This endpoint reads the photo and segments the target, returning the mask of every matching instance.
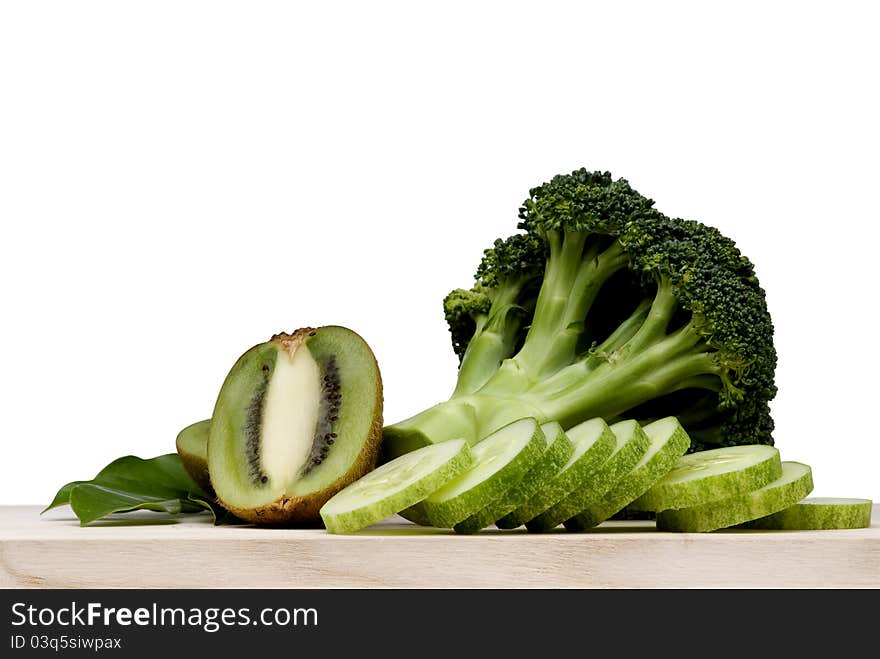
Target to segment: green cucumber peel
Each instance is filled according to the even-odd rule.
[[[630,506],[634,510],[654,511],[695,506],[747,492],[759,489],[781,477],[782,468],[778,449],[764,445],[741,445],[696,452],[682,457],[671,471],[656,483]]]
[[[531,532],[549,532],[584,510],[590,501],[596,501],[633,468],[649,448],[649,439],[636,421],[628,420],[613,424],[609,429],[614,442],[611,454],[591,473],[584,479],[564,498],[542,513],[526,523],[527,529]]]
[[[631,471],[618,481],[600,498],[591,500],[587,507],[579,514],[565,522],[566,529],[574,531],[584,530],[597,526],[617,513],[648,490],[656,482],[673,469],[678,461],[686,452],[690,445],[690,439],[683,427],[675,417],[667,417],[644,426],[641,430],[647,437],[649,445],[647,450]]]
[[[472,465],[473,457],[466,440],[460,439],[423,447],[388,462],[363,476],[336,494],[321,507],[320,514],[328,532],[338,534],[352,533],[373,524],[414,505],[462,473]]]
[[[422,526],[432,526],[425,512],[421,502],[419,502],[397,513],[398,515],[415,524]]]
[[[813,489],[812,473],[809,466],[795,462],[782,462],[782,477],[755,491],[743,493],[708,503],[686,508],[665,510],[657,514],[657,529],[664,531],[693,532],[706,532],[734,526],[773,514],[793,505],[807,496]]]
[[[473,533],[488,526],[525,503],[537,493],[546,481],[559,471],[571,457],[574,451],[574,446],[557,422],[549,422],[540,427],[547,440],[547,447],[540,459],[516,485],[496,501],[454,526],[454,530],[459,533]]]
[[[870,499],[814,497],[805,499],[776,513],[741,524],[740,528],[764,530],[808,530],[853,529],[870,527],[873,503]]]
[[[471,447],[474,460],[470,468],[425,498],[421,503],[421,507],[433,527],[451,528],[490,503],[500,498],[522,478],[540,458],[546,448],[546,440],[536,420],[531,417],[515,421],[494,432]]]
[[[600,417],[583,422],[567,430],[566,434],[574,447],[573,454],[561,469],[544,483],[538,492],[524,504],[495,522],[497,527],[508,529],[517,527],[536,517],[583,485],[594,471],[608,459],[617,443],[614,433]]]

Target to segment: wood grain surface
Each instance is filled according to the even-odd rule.
[[[871,529],[785,532],[723,531],[706,534],[658,533],[651,522],[609,522],[589,533],[530,534],[522,530],[509,531],[487,530],[472,536],[460,536],[448,531],[421,528],[396,517],[354,535],[335,536],[318,529],[264,529],[252,527],[214,527],[207,515],[165,516],[153,513],[134,514],[143,524],[130,525],[130,514],[82,528],[67,507],[40,516],[38,506],[0,507],[0,587],[11,588],[485,588],[880,588],[880,507],[875,504]]]

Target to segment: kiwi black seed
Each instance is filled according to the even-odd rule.
[[[275,524],[319,523],[318,510],[331,496],[375,466],[382,427],[382,383],[375,357],[366,342],[355,332],[337,325],[279,334],[245,352],[230,371],[217,399],[208,444],[208,467],[218,500],[238,516],[258,523]]]
[[[260,430],[262,422],[265,395],[270,378],[271,368],[265,364],[261,367],[261,371],[265,376],[258,385],[248,404],[244,431],[246,440],[247,460],[251,482],[264,484],[268,482],[268,476],[262,472],[259,453],[260,435]]]
[[[339,393],[340,389],[340,377],[335,355],[330,355],[320,367],[323,372],[319,416],[312,448],[311,459],[305,465],[306,472],[319,464],[327,457],[328,447],[333,443],[327,441],[336,435],[333,430],[338,419],[338,411],[341,398]]]

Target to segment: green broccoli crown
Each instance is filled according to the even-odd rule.
[[[731,391],[741,390],[760,394],[763,399],[772,398],[776,390],[773,382],[777,356],[773,343],[773,325],[766,303],[765,292],[759,285],[751,262],[742,255],[732,240],[724,236],[716,229],[697,222],[671,219],[656,213],[631,224],[621,240],[630,257],[630,268],[651,280],[667,279],[679,305],[692,313],[694,329],[716,354],[719,363],[730,375]]]
[[[640,214],[627,223],[622,238],[628,252],[640,254],[641,270],[648,270],[648,265],[654,262],[659,269],[671,263],[675,270],[703,256],[703,250],[709,250],[705,255],[714,263],[734,273],[742,280],[757,283],[754,267],[751,261],[740,252],[733,240],[726,237],[717,229],[693,220],[671,219],[658,212]]]
[[[534,188],[520,210],[520,227],[547,244],[546,298],[569,301],[562,307],[539,309],[530,324],[536,330],[526,338],[524,352],[513,356],[524,370],[536,371],[536,354],[567,355],[539,373],[543,379],[575,358],[570,346],[579,330],[578,346],[589,345],[594,365],[598,358],[620,361],[622,355],[643,352],[664,340],[665,365],[659,362],[655,375],[639,374],[656,389],[660,408],[674,400],[683,415],[695,411],[687,405],[700,399],[698,428],[707,443],[772,443],[773,424],[768,403],[776,394],[774,379],[776,363],[772,321],[752,263],[721,231],[693,220],[671,219],[653,207],[653,201],[639,194],[623,179],[614,180],[609,173],[581,169]],[[625,328],[611,333],[626,307],[633,310],[653,298],[653,308],[645,327],[629,336]],[[636,413],[651,402],[650,398],[631,409],[614,409],[615,413]],[[640,288],[631,284],[634,278],[642,283]],[[704,399],[707,390],[712,394],[708,403]],[[617,337],[609,345],[608,333]]]
[[[766,304],[765,292],[759,285],[752,262],[742,254],[733,241],[714,228],[692,220],[671,219],[653,208],[653,201],[641,195],[624,179],[614,180],[610,173],[580,169],[569,174],[556,176],[551,181],[531,190],[520,211],[520,227],[538,237],[552,240],[552,233],[564,235],[558,254],[564,255],[566,243],[576,244],[586,262],[602,253],[589,251],[596,246],[596,235],[605,237],[602,248],[609,244],[607,237],[617,238],[628,260],[627,267],[639,276],[648,291],[661,282],[669,288],[679,309],[690,312],[692,329],[703,341],[697,348],[713,355],[712,373],[718,376],[718,410],[729,412],[740,424],[753,414],[750,407],[763,410],[776,393],[774,381],[776,355],[773,343],[773,326]],[[593,316],[605,311],[607,305],[593,309]],[[589,315],[584,329],[590,330]],[[632,300],[633,309],[641,300]]]
[[[497,287],[511,280],[515,280],[524,277],[538,277],[543,273],[546,256],[546,247],[543,241],[535,236],[527,233],[514,235],[504,239],[496,239],[492,247],[484,251],[484,255],[475,275],[477,281],[488,287]]]
[[[469,343],[476,330],[478,319],[486,317],[491,307],[491,299],[484,286],[478,285],[471,290],[461,289],[456,289],[450,292],[443,301],[443,305],[446,319],[451,335],[453,348],[457,356],[462,359]]]
[[[627,223],[651,209],[654,202],[635,191],[625,179],[614,180],[609,172],[590,172],[583,168],[566,175],[555,176],[551,181],[530,190],[530,197],[522,203],[519,214],[521,221],[518,227],[536,235],[544,235],[551,231],[571,231],[595,233],[616,236],[623,230]]]
[[[724,443],[770,443],[773,426],[768,404],[776,395],[775,372],[777,357],[773,340],[774,330],[764,291],[760,286],[752,262],[740,253],[734,242],[715,229],[694,221],[667,218],[655,214],[630,223],[621,239],[631,259],[630,267],[648,281],[668,283],[680,308],[690,312],[692,329],[701,337],[704,350],[712,356],[721,387],[718,392],[717,409],[722,414],[713,421],[724,426]]]

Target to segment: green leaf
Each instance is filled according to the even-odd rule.
[[[144,459],[134,456],[126,456],[113,461],[103,469],[90,481],[74,481],[63,486],[43,512],[68,503],[83,525],[113,514],[141,510],[148,510],[170,514],[210,512],[216,524],[236,523],[240,521],[211,499],[189,476],[175,452],[150,459]]]
[[[41,512],[44,513],[52,509],[60,506],[69,504],[70,499],[70,495],[74,487],[88,481],[73,481],[61,487],[51,503]]]

